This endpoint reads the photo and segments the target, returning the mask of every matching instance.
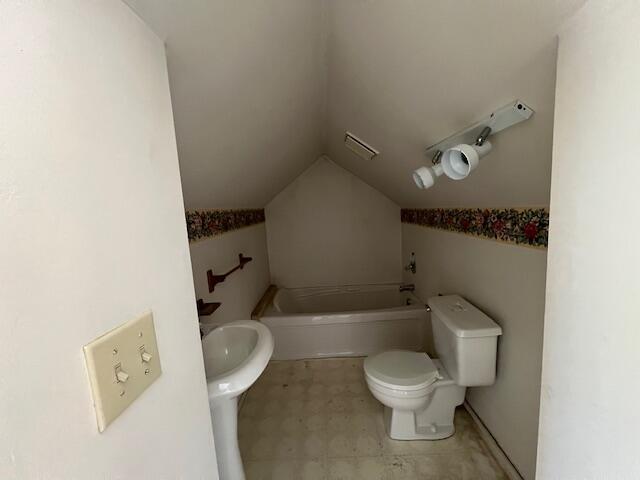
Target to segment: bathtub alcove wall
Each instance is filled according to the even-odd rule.
[[[397,283],[401,282],[401,244],[400,207],[390,199],[323,155],[301,175],[279,193],[265,208],[267,237],[272,284],[288,287],[306,287]]]

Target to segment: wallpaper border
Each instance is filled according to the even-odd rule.
[[[212,209],[208,210],[194,210],[185,212],[187,227],[188,238],[190,242],[212,237],[253,225],[259,224],[265,222],[265,213],[264,209]]]
[[[401,208],[401,223],[411,224],[459,233],[513,244],[538,248],[547,248],[548,243],[549,215],[548,209],[543,207],[535,208]]]

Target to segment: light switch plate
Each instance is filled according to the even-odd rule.
[[[92,393],[99,431],[103,432],[108,425],[116,418],[160,376],[161,368],[152,313],[148,312],[119,326],[84,346],[84,352]]]

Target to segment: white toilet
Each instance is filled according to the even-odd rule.
[[[497,337],[502,334],[501,327],[474,306],[458,295],[432,297],[428,301],[431,311],[432,330],[438,359],[432,359],[425,353],[400,350],[387,351],[367,358],[364,363],[366,381],[371,392],[385,407],[384,414],[385,426],[389,436],[396,440],[441,439],[451,436],[455,431],[453,422],[455,408],[464,402],[466,387],[492,385],[495,379],[497,343]]]

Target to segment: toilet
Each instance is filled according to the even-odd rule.
[[[373,396],[384,405],[384,422],[387,433],[391,438],[399,440],[436,440],[446,438],[454,434],[454,414],[456,406],[463,403],[467,387],[491,385],[495,382],[497,339],[502,333],[501,327],[490,318],[459,295],[433,296],[427,301],[431,311],[431,322],[437,358],[432,359],[426,353],[402,350],[390,350],[368,357],[364,363],[366,382]]]

